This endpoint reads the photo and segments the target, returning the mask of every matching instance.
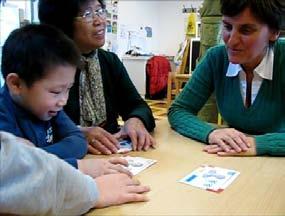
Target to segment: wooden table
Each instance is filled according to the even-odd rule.
[[[137,177],[142,183],[151,187],[151,191],[148,194],[150,202],[125,204],[120,206],[109,207],[104,209],[97,209],[92,211],[87,215],[285,215],[285,158],[279,157],[219,157],[215,155],[210,155],[202,151],[204,145],[200,143],[184,137],[171,130],[167,120],[162,120],[157,123],[157,127],[154,135],[158,144],[157,149],[146,152],[133,152],[129,154],[132,156],[140,156],[158,160],[156,164],[140,173]],[[221,193],[210,192],[184,184],[177,182],[183,177],[191,172],[202,164],[207,164],[236,170],[241,173],[232,184]]]

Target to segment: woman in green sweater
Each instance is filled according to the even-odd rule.
[[[206,152],[223,156],[237,155],[241,156],[254,155],[285,155],[285,69],[284,65],[285,59],[285,40],[278,39],[280,28],[281,18],[285,11],[284,0],[221,0],[222,26],[223,24],[222,35],[225,45],[220,45],[210,49],[195,70],[191,79],[169,109],[168,117],[172,128],[185,136],[210,144],[203,148]],[[198,119],[197,114],[213,91],[215,93],[218,108],[224,120],[228,123],[229,127],[225,128],[217,128]]]

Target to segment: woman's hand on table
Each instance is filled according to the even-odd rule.
[[[115,136],[98,126],[96,127],[82,127],[81,130],[85,135],[88,142],[88,151],[92,154],[102,154],[109,155],[117,152],[120,147],[119,143]]]
[[[255,156],[256,154],[256,148],[255,141],[253,137],[249,137],[242,133],[234,129],[230,128],[225,128],[227,129],[217,129],[213,131],[212,134],[214,131],[218,132],[209,136],[209,145],[205,146],[203,150],[208,153],[211,154],[216,154],[220,156]],[[224,131],[219,131],[222,130]]]
[[[133,117],[127,120],[124,125],[121,129],[115,136],[117,139],[123,139],[128,137],[131,140],[133,149],[135,151],[140,151],[142,150],[147,151],[150,147],[155,148],[155,144],[156,144],[154,139],[147,130],[144,125],[142,121],[138,118]]]
[[[225,152],[230,152],[231,149],[238,153],[241,152],[246,152],[250,148],[250,144],[245,134],[233,128],[219,128],[221,129],[216,129],[212,131],[209,135],[208,140],[209,145],[215,145]]]

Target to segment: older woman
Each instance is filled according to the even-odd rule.
[[[169,111],[169,121],[172,127],[180,133],[208,144],[204,149],[207,152],[223,156],[236,155],[285,155],[285,69],[284,65],[285,59],[285,40],[278,39],[282,15],[285,11],[285,5],[283,0],[221,0],[222,22],[223,26],[222,35],[225,44],[217,46],[209,50],[194,72],[192,78],[172,105]],[[218,108],[224,120],[228,123],[229,127],[219,129],[205,123],[197,118],[197,114],[213,91],[217,100]]]
[[[141,98],[129,77],[125,68],[122,63],[114,53],[108,52],[101,49],[105,42],[106,16],[106,10],[103,0],[39,0],[39,18],[42,23],[53,25],[65,32],[71,38],[72,38],[81,51],[82,57],[82,66],[78,71],[76,75],[74,85],[70,91],[69,98],[65,110],[74,122],[81,125],[81,129],[85,134],[89,142],[89,152],[96,154],[109,154],[116,153],[119,147],[118,139],[128,137],[132,140],[133,150],[147,150],[155,144],[154,140],[149,133],[156,126],[151,111],[145,101]],[[125,122],[123,127],[119,128],[117,120],[119,114]]]

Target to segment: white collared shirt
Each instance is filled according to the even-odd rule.
[[[272,80],[273,74],[273,68],[274,52],[273,48],[269,48],[266,54],[260,64],[254,69],[253,73],[254,75],[252,85],[252,92],[251,103],[252,105],[257,95],[263,80],[264,79]],[[229,63],[228,69],[226,75],[228,77],[233,77],[239,75],[241,93],[244,102],[245,104],[246,90],[246,75],[240,64],[235,64]]]

